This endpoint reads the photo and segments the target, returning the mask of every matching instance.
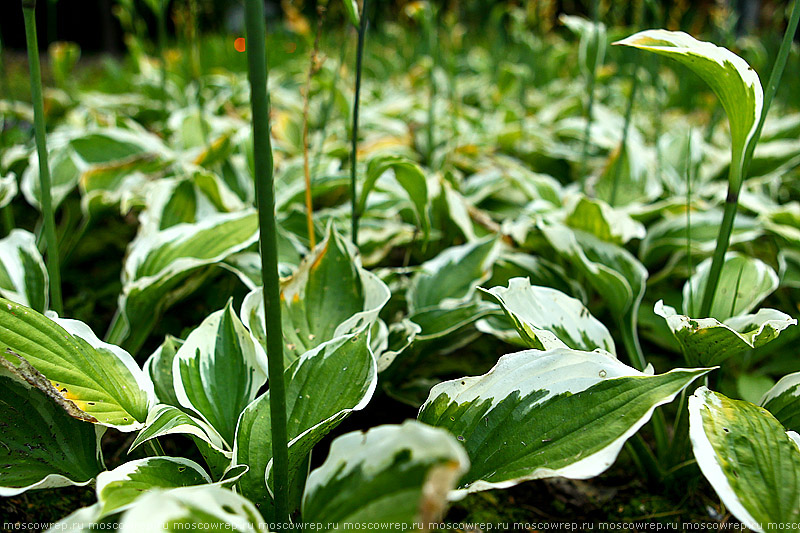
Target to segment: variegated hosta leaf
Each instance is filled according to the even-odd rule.
[[[602,23],[595,23],[582,17],[562,14],[558,20],[574,33],[580,37],[579,50],[579,64],[582,70],[586,72],[593,71],[603,63],[607,45],[606,26]]]
[[[410,420],[400,425],[386,425],[373,428],[366,432],[352,432],[337,438],[331,445],[330,452],[324,463],[310,474],[303,499],[303,516],[306,521],[324,524],[322,532],[349,528],[347,524],[365,524],[386,523],[395,526],[406,525],[412,530],[414,523],[430,524],[440,520],[446,507],[448,493],[456,484],[459,478],[469,467],[469,461],[466,454],[455,438],[445,431]]]
[[[119,299],[119,322],[115,326],[114,339],[132,337],[129,342],[134,350],[143,342],[155,322],[164,310],[196,288],[197,282],[190,276],[202,267],[218,263],[230,255],[246,248],[257,241],[258,233],[258,222],[256,213],[251,209],[236,213],[215,215],[195,224],[180,224],[141,239],[137,238],[132,244],[123,271],[123,291]]]
[[[654,179],[655,175],[651,170],[653,163],[653,158],[649,149],[641,140],[641,136],[632,136],[627,139],[625,144],[617,146],[611,153],[606,165],[593,184],[594,191],[598,198],[614,206],[624,206],[637,203],[648,203],[661,195],[662,187],[658,180]]]
[[[17,378],[12,378],[0,368],[0,466],[0,496],[6,497],[18,494],[27,490],[89,484],[104,468],[100,446],[100,439],[106,428],[83,422],[72,417],[62,408],[40,391]]]
[[[77,185],[81,172],[85,165],[70,147],[66,144],[67,140],[62,135],[54,136],[48,135],[48,154],[51,179],[51,198],[53,209],[57,208],[64,199]],[[20,187],[23,195],[28,203],[41,210],[41,191],[40,187],[38,154],[34,151],[30,156],[27,167],[21,176]]]
[[[225,443],[217,431],[205,421],[190,415],[173,406],[162,404],[158,404],[152,408],[148,414],[145,426],[139,433],[128,451],[129,453],[145,442],[161,436],[176,434],[186,435],[204,442],[221,454],[225,454]]]
[[[779,282],[777,274],[771,267],[760,260],[734,252],[730,252],[726,254],[710,313],[710,317],[723,321],[749,312],[778,287]],[[698,265],[695,273],[683,287],[683,310],[685,314],[698,317],[701,303],[711,266],[711,259],[709,258]]]
[[[376,350],[373,343],[373,350],[375,354],[377,363],[377,371],[382,372],[391,366],[394,360],[403,352],[410,347],[421,331],[421,327],[417,324],[408,319],[404,319],[399,322],[394,323],[389,326],[386,335],[386,343]]]
[[[615,348],[613,339],[605,326],[590,314],[588,310],[579,300],[572,298],[557,290],[546,287],[532,286],[527,278],[514,278],[509,281],[509,287],[494,287],[483,291],[494,297],[502,307],[528,347],[543,350],[549,350],[557,348],[570,348],[578,350],[592,351],[598,348],[614,354]]]
[[[373,395],[377,382],[377,372],[375,360],[369,348],[366,331],[362,330],[356,334],[339,337],[306,352],[286,370],[287,428],[290,444],[290,465],[295,466],[305,459],[313,446],[351,412],[364,408]],[[239,481],[240,492],[260,505],[262,512],[268,512],[271,503],[266,484],[268,468],[272,458],[271,417],[268,392],[247,407],[239,418],[233,457],[234,464],[248,464],[251,470]]]
[[[147,360],[144,365],[144,370],[148,375],[153,384],[157,400],[161,403],[178,407],[180,403],[175,392],[173,372],[173,362],[179,348],[183,345],[184,341],[176,338],[168,334],[164,341]]]
[[[261,530],[261,519],[257,509],[250,501],[227,489],[214,485],[201,485],[163,490],[154,490],[136,501],[133,506],[122,514],[119,523],[119,529],[123,531],[175,531],[219,529],[227,531],[244,531],[249,532]]]
[[[773,209],[762,215],[762,219],[766,228],[772,232],[786,240],[789,245],[793,248],[800,247],[800,203],[796,202],[791,202]]]
[[[81,508],[77,510],[55,523],[51,524],[45,533],[58,533],[66,530],[74,532],[94,531],[93,527],[98,519],[100,511],[100,504],[96,503],[93,505]]]
[[[648,375],[631,368],[602,352],[583,352],[561,348],[544,352],[529,350],[503,356],[495,367],[483,376],[463,378],[435,385],[419,414],[419,421],[450,430],[467,449],[472,467],[457,487],[460,494],[495,488],[506,488],[527,480],[558,476],[576,479],[587,479],[598,475],[612,465],[627,439],[648,421],[656,407],[669,402],[695,379],[707,373],[710,369],[676,369],[661,375]]]
[[[12,174],[5,176],[0,176],[0,209],[6,207],[16,196],[18,192],[18,187],[16,177]]]
[[[14,229],[8,236],[0,241],[0,295],[13,301],[31,308],[41,313],[46,312],[48,305],[49,281],[45,264],[36,244],[34,235],[22,229]]]
[[[688,223],[685,213],[662,220],[648,227],[647,234],[640,244],[639,255],[641,261],[648,266],[654,266],[661,263],[671,255],[678,254],[682,257],[686,253],[688,227],[691,226],[691,238],[689,242],[691,253],[709,255],[714,251],[723,214],[720,209],[700,212],[691,212]],[[744,214],[740,213],[735,220],[731,235],[731,244],[756,240],[762,233],[761,227],[755,219]]]
[[[752,349],[766,344],[773,340],[786,328],[797,324],[797,320],[784,313],[773,309],[760,309],[757,313],[735,316],[721,322],[714,318],[701,318],[695,319],[685,315],[678,314],[675,309],[660,301],[655,304],[654,313],[664,318],[684,353],[693,364],[706,365],[717,365],[729,358],[745,354]]]
[[[353,332],[375,322],[380,311],[390,298],[389,288],[376,276],[362,267],[353,246],[331,227],[325,240],[319,244],[311,254],[305,258],[293,276],[281,284],[281,315],[285,345],[284,354],[289,365],[305,352],[336,337]],[[242,305],[242,320],[262,345],[266,346],[265,322],[263,293],[260,288],[249,293]]]
[[[740,57],[726,49],[707,42],[699,41],[686,33],[663,30],[646,30],[633,35],[614,44],[629,46],[656,53],[673,59],[683,64],[700,76],[718,96],[729,119],[732,141],[732,160],[740,169],[743,162],[745,149],[754,134],[763,107],[763,92],[759,78],[755,71]]]
[[[25,307],[0,298],[0,353],[16,373],[42,390],[77,417],[124,431],[134,431],[141,428],[147,416],[148,407],[154,399],[152,384],[131,356],[121,348],[100,341],[87,325],[79,321],[47,317]]]
[[[568,259],[578,270],[584,274],[589,282],[603,298],[616,316],[620,317],[630,310],[636,311],[644,292],[648,272],[639,261],[623,248],[600,240],[590,234],[577,230],[573,231],[563,225],[547,224],[540,224],[541,229],[551,246],[561,255]]]
[[[730,512],[748,528],[761,532],[800,523],[800,437],[794,432],[789,432],[766,410],[748,402],[731,399],[701,386],[689,399],[690,436],[697,464]]]
[[[150,457],[127,462],[111,471],[102,472],[97,478],[96,489],[98,500],[102,507],[98,518],[120,512],[131,507],[136,500],[155,489],[165,489],[208,484],[212,482],[204,470],[196,462],[180,457]]]
[[[368,193],[375,187],[377,180],[388,171],[393,171],[395,179],[406,192],[414,208],[417,219],[422,228],[426,241],[430,231],[430,217],[428,213],[428,198],[427,181],[423,172],[419,165],[406,158],[392,155],[384,155],[372,159],[369,163],[359,202],[359,208],[362,213],[366,209]]]
[[[231,448],[233,444],[236,428],[236,422],[243,410],[254,400],[259,389],[267,382],[267,360],[266,355],[233,311],[232,301],[229,301],[225,308],[208,316],[198,328],[191,332],[175,355],[173,362],[173,379],[175,393],[181,405],[196,412],[217,431]]]
[[[800,431],[800,372],[795,372],[784,377],[777,382],[763,397],[760,402],[760,405],[770,411],[781,423],[786,428],[796,432]]]
[[[602,240],[616,244],[622,245],[633,239],[642,239],[645,235],[645,229],[642,224],[634,220],[627,214],[610,206],[604,201],[581,196],[565,219],[565,223],[572,228],[590,233]]]
[[[148,185],[144,200],[146,208],[139,216],[140,227],[139,239],[182,223],[195,223],[220,213],[241,211],[245,206],[217,175],[200,169],[192,168],[187,170],[179,177],[159,180]]]
[[[482,240],[450,248],[442,252],[434,258],[422,264],[419,271],[413,279],[407,297],[410,309],[413,313],[436,307],[451,308],[468,301],[472,298],[479,284],[487,280],[491,273],[492,265],[500,252],[499,241],[493,238],[487,238]]]

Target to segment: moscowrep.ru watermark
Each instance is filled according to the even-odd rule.
[[[300,523],[261,523],[257,525],[245,525],[200,523],[170,524],[171,530],[192,531],[251,531],[268,532],[297,531],[301,532],[322,531],[349,531],[353,532],[370,531],[420,531],[464,533],[523,532],[570,531],[622,531],[626,532],[689,531],[743,531],[747,528],[737,521],[719,522],[595,521],[534,521],[527,522],[468,522],[424,523],[381,522],[337,523],[304,522]],[[76,522],[68,523],[24,522],[2,522],[4,532],[28,531],[78,531],[90,525]],[[153,533],[163,531],[167,528],[154,527],[143,524],[100,523],[90,526],[97,531],[124,531],[128,533]],[[800,531],[800,523],[772,523],[763,525],[763,531]]]

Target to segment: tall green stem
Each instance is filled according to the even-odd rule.
[[[617,159],[614,165],[614,172],[612,188],[609,204],[615,207],[621,171],[622,156],[627,147],[627,143],[632,117],[633,108],[637,92],[639,80],[638,75],[638,58],[640,57],[637,53],[631,76],[632,81],[631,92],[627,104],[620,147],[620,155]]]
[[[158,14],[158,43],[161,62],[160,78],[162,105],[162,109],[166,115],[167,87],[166,89],[167,71],[167,59],[166,55],[167,39],[167,33],[166,22],[168,6],[168,0],[162,0]]]
[[[62,312],[62,300],[59,257],[51,195],[51,183],[46,142],[46,135],[41,75],[36,28],[35,12],[36,0],[22,0],[30,72],[31,90],[34,112],[34,121],[35,137],[38,155],[42,211],[47,249],[46,259],[50,288],[50,308],[61,315]]]
[[[351,202],[352,242],[358,247],[358,225],[360,214],[357,208],[357,185],[356,181],[357,171],[357,158],[358,128],[360,93],[362,72],[363,52],[367,26],[367,14],[368,0],[364,0],[361,15],[358,37],[356,65],[356,79],[353,112],[351,158]]]
[[[700,310],[701,316],[705,317],[709,316],[716,291],[728,246],[738,206],[738,200],[742,185],[747,175],[754,150],[757,144],[772,101],[777,91],[800,19],[800,0],[795,0],[785,34],[769,79],[764,97],[763,106],[756,130],[746,147],[741,166],[734,164],[737,159],[735,154],[731,161],[728,192],[725,204],[722,223],[719,232],[711,267]]]
[[[581,185],[581,190],[585,191],[586,176],[588,157],[588,153],[595,96],[595,92],[596,72],[599,65],[600,55],[598,13],[598,4],[599,0],[593,0],[593,37],[596,47],[595,59],[593,64],[589,73],[588,86],[588,99],[586,120],[587,120],[584,132],[579,178]]]
[[[288,505],[288,448],[285,385],[279,285],[277,242],[272,152],[270,134],[269,113],[270,103],[267,91],[267,67],[264,6],[262,0],[246,0],[246,26],[248,67],[251,95],[254,148],[255,180],[260,233],[263,292],[265,309],[269,379],[275,505],[277,521],[289,524]]]
[[[427,152],[427,161],[430,166],[433,157],[434,147],[435,105],[436,92],[435,73],[437,62],[437,36],[436,13],[429,4],[426,9],[424,24],[427,40],[428,55],[431,63],[429,73],[429,97],[426,136]]]

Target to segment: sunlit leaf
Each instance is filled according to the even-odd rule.
[[[288,434],[290,441],[290,463],[295,467],[307,456],[313,446],[353,411],[362,409],[373,395],[377,382],[376,364],[368,345],[366,331],[360,333],[336,338],[305,353],[288,368],[285,375],[286,385]],[[268,467],[272,458],[271,414],[269,402],[270,396],[267,392],[248,406],[239,418],[234,449],[234,463],[250,465],[250,470],[239,483],[241,492],[261,507],[263,513],[271,507],[271,497],[267,490]]]
[[[452,435],[445,431],[412,420],[398,426],[383,425],[373,428],[366,432],[352,432],[337,438],[331,445],[330,452],[324,463],[310,474],[303,500],[303,515],[306,520],[323,524],[323,532],[349,528],[348,524],[370,524],[383,523],[412,528],[415,523],[428,524],[438,522],[444,514],[449,490],[454,487],[461,475],[468,469],[469,461],[463,449]]]
[[[236,429],[236,421],[241,413],[255,398],[260,388],[267,380],[267,356],[252,338],[233,310],[231,300],[224,309],[211,314],[190,334],[175,355],[173,362],[173,379],[175,393],[181,405],[196,412],[220,434],[228,445],[232,448]]]
[[[685,355],[695,364],[708,365],[717,365],[730,358],[743,355],[754,348],[762,346],[777,338],[784,329],[797,324],[797,320],[784,313],[773,309],[760,309],[756,314],[746,314],[728,318],[722,322],[714,318],[695,318],[677,313],[675,309],[658,301],[655,306],[654,313],[664,318]]]
[[[149,404],[154,400],[152,384],[131,356],[121,348],[100,341],[88,327],[80,321],[47,317],[25,307],[0,298],[0,352],[16,371],[56,400],[72,406],[77,410],[74,416],[124,431],[133,431],[141,428],[146,418]],[[33,369],[27,368],[29,362]]]
[[[748,402],[731,399],[701,386],[689,399],[690,436],[697,464],[729,511],[748,528],[760,532],[783,526],[800,523],[800,438],[795,432],[789,432],[766,410]]]
[[[36,245],[36,240],[34,235],[22,229],[14,229],[8,236],[0,241],[0,293],[3,297],[33,309],[41,313],[45,312],[48,306],[49,286],[49,280],[44,261]]]
[[[543,350],[562,348],[591,351],[599,348],[611,353],[615,353],[614,341],[605,326],[590,314],[588,310],[580,301],[570,297],[559,291],[546,287],[532,286],[527,278],[515,278],[510,280],[508,287],[494,287],[484,291],[494,297],[504,310],[528,347]]]
[[[561,348],[548,351],[529,350],[504,356],[490,372],[482,376],[462,378],[435,385],[419,414],[420,421],[450,430],[466,448],[471,462],[471,470],[460,481],[458,488],[461,493],[509,487],[527,480],[559,476],[576,479],[586,479],[599,475],[612,465],[627,439],[648,421],[656,407],[669,402],[683,389],[710,369],[676,369],[661,375],[648,375],[622,364],[610,355],[599,352],[583,352]]]
[[[781,422],[784,427],[795,432],[800,431],[800,372],[795,372],[782,378],[769,390],[764,394],[759,403]]]
[[[722,321],[734,317],[748,313],[777,288],[779,282],[777,274],[771,267],[760,260],[729,251],[726,255],[710,312],[710,316]],[[711,259],[707,259],[698,265],[694,274],[683,287],[683,312],[691,316],[699,316],[699,311],[711,265]]]
[[[761,114],[763,103],[763,92],[759,78],[755,71],[740,57],[726,49],[708,42],[700,41],[685,33],[663,30],[647,30],[635,34],[614,44],[629,46],[656,53],[673,59],[686,66],[698,75],[708,84],[718,97],[729,118],[732,141],[732,161],[741,169],[743,163],[745,149],[754,134]]]

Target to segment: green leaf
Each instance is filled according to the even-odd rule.
[[[362,188],[358,209],[363,213],[365,209],[369,192],[374,188],[378,179],[389,171],[393,171],[394,177],[407,193],[414,208],[418,223],[422,228],[425,241],[427,241],[430,231],[430,217],[428,211],[428,194],[426,178],[420,166],[407,158],[394,155],[382,155],[370,160],[367,169],[366,178]]]
[[[417,342],[440,339],[456,333],[480,319],[491,314],[497,310],[495,305],[484,302],[476,302],[472,301],[451,307],[430,307],[412,314],[409,319],[420,326],[421,331],[416,337]]]
[[[648,273],[644,266],[624,248],[600,240],[590,234],[577,230],[571,230],[562,225],[550,224],[541,224],[540,228],[550,244],[558,253],[568,259],[587,279],[594,288],[604,299],[616,317],[621,317],[632,308],[636,310],[642,298]]]
[[[647,30],[633,35],[614,44],[629,46],[656,53],[673,59],[686,66],[702,78],[710,87],[718,97],[729,119],[732,141],[732,161],[739,169],[739,179],[744,179],[741,175],[745,149],[756,130],[763,106],[763,92],[759,78],[755,71],[740,57],[726,49],[707,42],[697,40],[685,33],[662,30]]]
[[[5,176],[0,176],[0,209],[6,207],[16,196],[18,192],[17,178],[12,174]]]
[[[363,409],[373,395],[377,382],[377,372],[375,360],[369,348],[366,331],[362,330],[358,334],[339,337],[306,352],[286,370],[287,428],[289,439],[290,470],[295,470],[316,443],[353,411]],[[234,464],[248,464],[251,470],[239,482],[241,492],[260,506],[269,508],[270,499],[266,483],[272,456],[271,419],[268,392],[257,399],[244,410],[238,422],[233,458]],[[299,472],[292,472],[292,476],[299,476]]]
[[[777,289],[779,282],[777,274],[771,267],[760,260],[729,251],[726,255],[711,309],[710,316],[721,321],[750,312],[765,298]],[[698,265],[695,273],[683,287],[683,310],[686,315],[698,316],[702,297],[704,293],[711,265],[710,257]]]
[[[343,4],[349,20],[354,27],[358,28],[360,24],[360,17],[357,2],[356,0],[343,0]]]
[[[410,311],[417,312],[434,307],[450,308],[458,306],[473,298],[478,285],[490,277],[492,265],[500,252],[499,241],[491,236],[482,240],[446,249],[434,258],[422,264],[419,271],[413,279],[407,296]]]
[[[331,227],[325,240],[319,244],[311,254],[305,258],[292,277],[282,282],[281,293],[281,315],[285,345],[284,354],[288,365],[305,352],[336,337],[353,332],[375,322],[380,311],[390,298],[389,288],[378,277],[361,267],[355,248]],[[262,346],[266,346],[265,322],[263,293],[260,287],[248,294],[242,306],[242,320]]]
[[[122,274],[123,291],[119,298],[121,338],[127,338],[132,332],[140,344],[164,310],[196,288],[198,278],[191,276],[201,268],[218,263],[230,255],[243,250],[255,242],[258,237],[258,221],[255,211],[250,209],[236,213],[213,215],[195,224],[180,224],[134,241],[129,250]]]
[[[514,278],[509,281],[509,287],[496,287],[482,290],[496,299],[528,347],[543,350],[562,348],[590,351],[600,348],[612,354],[616,353],[613,339],[605,326],[590,314],[588,310],[579,300],[572,298],[557,290],[546,287],[532,286],[527,278]]]
[[[153,382],[157,400],[161,403],[178,407],[180,403],[175,392],[173,372],[173,364],[175,356],[179,348],[185,342],[170,335],[167,335],[164,341],[147,360],[144,365],[144,370]]]
[[[800,247],[800,203],[796,202],[792,202],[779,206],[763,214],[762,218],[765,226],[768,230],[782,238],[791,246],[794,248]]]
[[[242,412],[255,398],[259,390],[267,381],[267,366],[266,355],[252,338],[233,310],[231,300],[225,308],[208,316],[199,327],[192,331],[175,355],[173,363],[173,376],[175,393],[181,405],[196,412],[216,430],[232,448],[236,429],[236,422]]]
[[[769,390],[764,394],[759,403],[776,417],[784,427],[795,432],[800,431],[800,372],[796,372],[786,376],[781,379]]]
[[[662,220],[648,227],[646,238],[642,240],[638,255],[646,266],[656,266],[663,263],[669,256],[685,257],[688,230],[686,213],[682,213]],[[692,254],[710,255],[715,249],[717,237],[723,214],[720,209],[700,212],[690,212],[691,238],[689,244]],[[752,241],[759,237],[762,233],[760,226],[752,217],[739,213],[735,220],[731,236],[731,244]]]
[[[176,434],[187,435],[206,443],[213,449],[221,453],[226,453],[223,439],[215,429],[206,422],[190,415],[171,405],[158,404],[152,408],[148,414],[145,426],[139,433],[129,449],[129,453],[145,442],[158,437]]]
[[[415,523],[429,524],[440,520],[445,509],[448,492],[467,469],[469,462],[463,449],[453,437],[445,431],[410,420],[400,425],[386,425],[373,428],[366,432],[352,432],[337,438],[331,445],[330,452],[324,463],[310,474],[303,499],[303,516],[306,521],[323,524],[322,532],[351,528],[346,524],[369,524],[382,523],[407,526],[413,530]]]
[[[752,349],[766,344],[778,337],[783,330],[792,325],[796,325],[797,321],[784,313],[773,309],[761,309],[755,314],[736,316],[721,322],[714,318],[701,318],[695,319],[685,315],[678,314],[674,308],[664,305],[662,301],[655,303],[654,313],[664,318],[683,352],[692,364],[709,365],[718,365],[729,358],[743,355]]]
[[[625,206],[636,203],[646,203],[660,196],[662,189],[652,170],[651,158],[647,147],[635,137],[631,136],[627,140],[625,144],[615,147],[611,153],[606,165],[593,184],[594,192],[598,198],[614,206]]]
[[[6,298],[42,313],[48,309],[49,281],[44,261],[37,247],[34,235],[22,229],[14,229],[8,236],[0,241],[0,295]]]
[[[656,407],[669,402],[695,379],[707,373],[710,369],[678,369],[656,376],[645,374],[625,365],[604,352],[584,352],[560,348],[544,352],[529,350],[503,356],[492,370],[483,376],[463,378],[439,384],[433,388],[419,415],[419,421],[450,430],[467,449],[472,467],[459,484],[458,494],[496,488],[506,488],[527,480],[559,476],[576,479],[585,479],[599,475],[612,465],[625,442],[649,420]]]
[[[102,472],[97,478],[96,489],[98,500],[102,507],[98,519],[130,508],[136,500],[155,489],[165,489],[200,485],[211,483],[211,479],[199,465],[192,461],[181,457],[150,457],[138,460],[130,461],[111,471]]]
[[[610,206],[602,200],[592,199],[582,196],[568,213],[565,223],[572,228],[590,233],[599,239],[619,245],[623,245],[632,239],[642,239],[645,235],[645,227],[640,223],[635,221],[627,214]]]
[[[135,431],[142,427],[147,415],[149,405],[154,398],[152,384],[131,356],[119,347],[100,341],[87,325],[79,321],[47,317],[25,307],[0,298],[0,353],[19,372],[28,372],[25,367],[27,362],[46,379],[37,380],[37,385],[57,401],[69,403],[85,414],[84,419],[124,431]],[[29,375],[26,380],[37,379]]]
[[[606,26],[602,23],[594,23],[586,18],[562,14],[558,20],[574,33],[579,36],[580,40],[579,45],[579,63],[581,70],[587,73],[596,69],[596,66],[602,65],[605,55],[607,45]]]
[[[217,529],[228,531],[259,531],[261,524],[260,515],[253,504],[230,490],[214,485],[202,485],[164,490],[154,490],[137,500],[131,508],[124,512],[119,521],[119,529],[123,531],[176,531]]]
[[[701,386],[689,399],[690,436],[697,464],[730,512],[747,527],[758,532],[800,523],[800,438],[795,432],[789,432],[766,410],[748,402],[731,399]]]
[[[53,209],[57,208],[66,197],[77,185],[81,175],[81,171],[84,166],[72,149],[65,145],[63,140],[57,141],[47,148],[51,177],[51,196]],[[21,179],[20,187],[27,202],[41,211],[41,185],[39,179],[39,166],[37,153],[35,151],[31,154],[27,167],[23,173]]]
[[[7,375],[0,368],[0,430],[3,434],[0,450],[0,497],[10,497],[28,490],[87,484],[104,469],[99,442],[106,428],[82,422],[72,417],[38,389]]]

